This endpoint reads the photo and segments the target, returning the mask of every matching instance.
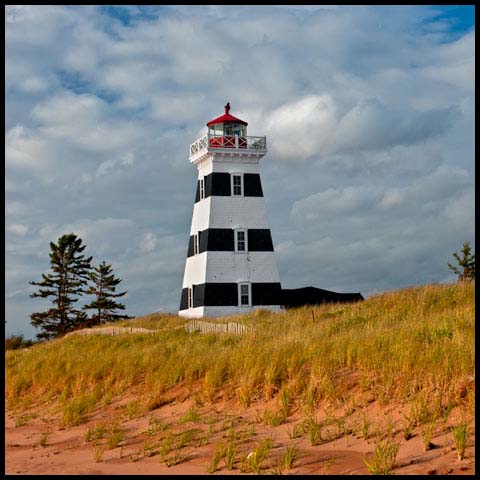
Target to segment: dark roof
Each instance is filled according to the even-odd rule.
[[[207,123],[207,127],[215,124],[224,123],[238,123],[246,126],[249,124],[248,123],[240,119],[229,114],[230,106],[229,101],[225,106],[225,114],[212,120]]]
[[[313,305],[325,303],[331,303],[352,302],[364,300],[363,296],[359,293],[338,293],[310,286],[296,289],[282,289],[280,305],[290,308],[299,307],[305,305]]]

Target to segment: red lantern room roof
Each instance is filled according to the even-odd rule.
[[[207,127],[215,124],[226,123],[236,123],[241,124],[246,126],[249,124],[248,123],[244,121],[229,114],[230,106],[229,101],[225,106],[225,114],[212,120],[207,123]]]

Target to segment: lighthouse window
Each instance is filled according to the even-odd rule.
[[[193,288],[191,287],[189,288],[188,289],[188,308],[193,308]]]
[[[251,302],[250,301],[250,286],[247,282],[247,284],[239,284],[239,302],[240,306],[250,306]]]
[[[194,234],[194,255],[200,254],[199,253],[199,236],[198,234]]]
[[[200,180],[200,199],[204,199],[205,197],[204,180],[204,178],[203,178],[201,179]]]
[[[242,175],[233,175],[232,178],[232,187],[233,195],[236,196],[242,196],[243,192],[242,179]]]
[[[244,230],[236,230],[235,233],[235,243],[236,249],[234,249],[238,252],[246,252],[247,250],[247,240],[246,231]]]

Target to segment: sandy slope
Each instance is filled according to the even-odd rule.
[[[307,433],[298,438],[288,438],[295,424],[300,424],[303,413],[294,410],[285,424],[273,427],[264,425],[259,418],[267,405],[257,404],[245,410],[230,402],[219,402],[213,407],[207,404],[196,408],[202,416],[194,421],[181,422],[181,418],[192,405],[192,399],[170,404],[132,418],[127,415],[125,406],[133,397],[95,411],[86,424],[60,429],[60,414],[33,407],[30,412],[35,417],[20,422],[20,413],[5,412],[6,432],[6,474],[180,474],[205,475],[214,455],[216,443],[225,442],[230,428],[243,437],[239,444],[235,469],[229,471],[221,460],[216,474],[241,474],[240,463],[262,438],[273,437],[274,443],[269,459],[264,463],[265,473],[278,473],[277,465],[284,453],[286,446],[296,444],[300,455],[291,470],[283,470],[283,473],[304,474],[369,474],[363,461],[365,455],[374,451],[375,437],[364,440],[359,430],[349,435],[336,435],[332,426],[332,436],[340,438],[326,440],[319,445],[311,446]],[[475,471],[475,451],[473,434],[469,439],[465,460],[458,461],[451,432],[443,430],[440,421],[432,438],[435,448],[426,451],[422,440],[421,427],[417,427],[412,438],[407,441],[402,437],[401,426],[402,413],[406,413],[405,407],[397,406],[380,407],[374,402],[352,414],[359,418],[364,414],[379,424],[384,424],[387,416],[393,421],[395,441],[400,443],[395,474],[462,474],[473,475]],[[162,460],[159,449],[162,440],[168,432],[189,430],[197,428],[196,439],[177,451],[177,464],[169,467]],[[122,428],[123,441],[115,449],[107,449],[105,439],[99,441],[99,448],[84,439],[87,429],[103,422],[107,425],[116,420]],[[151,426],[151,416],[170,425],[166,430],[149,435],[145,433]],[[452,424],[459,420],[459,413],[454,410],[449,419]],[[40,445],[41,433],[47,433],[45,446]],[[101,459],[94,460],[95,452],[103,449]],[[340,410],[332,411],[334,416],[342,414]],[[318,411],[317,418],[322,418],[322,412]],[[149,445],[152,456],[147,455]]]

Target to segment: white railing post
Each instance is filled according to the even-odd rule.
[[[239,147],[239,139],[238,134],[235,134],[235,149],[238,149]]]

